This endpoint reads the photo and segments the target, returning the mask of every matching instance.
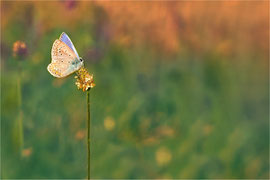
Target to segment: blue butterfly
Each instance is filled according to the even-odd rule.
[[[61,78],[65,77],[71,74],[80,69],[84,65],[83,62],[82,58],[80,58],[72,42],[66,33],[63,32],[60,37],[60,38],[54,41],[51,52],[52,60],[50,64],[48,65],[47,69],[54,77]]]

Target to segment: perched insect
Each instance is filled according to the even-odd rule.
[[[83,62],[82,58],[80,58],[72,42],[66,33],[63,32],[60,37],[60,38],[54,41],[51,52],[52,60],[50,64],[48,65],[47,69],[53,77],[61,78],[65,77],[73,73],[83,67]]]

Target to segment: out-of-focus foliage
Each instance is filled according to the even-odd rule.
[[[77,1],[5,2],[1,1],[1,178],[85,178],[87,174],[86,141],[86,94],[76,89],[74,75],[64,79],[56,79],[45,70],[51,59],[50,52],[52,44],[63,31],[69,35],[83,59],[90,73],[94,74],[96,87],[91,90],[91,178],[98,178],[269,178],[269,165],[268,76],[269,2],[238,1],[234,2],[188,2],[184,1],[174,2],[117,2]],[[19,41],[25,42],[27,53],[23,61],[13,55],[13,43]]]

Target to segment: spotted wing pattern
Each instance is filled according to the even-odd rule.
[[[70,74],[68,70],[69,66],[68,64],[61,63],[57,62],[53,62],[49,64],[47,68],[48,70],[54,77],[61,78],[65,77]]]
[[[71,63],[71,61],[77,59],[77,58],[74,52],[63,42],[57,39],[54,43],[52,47],[51,54],[52,58],[52,62],[57,61],[63,62],[66,61]]]
[[[72,63],[74,63],[77,59],[77,58],[73,51],[63,42],[59,40],[55,40],[55,41],[52,48],[51,54],[52,58],[52,62],[49,64],[47,68],[50,73],[54,76],[60,78],[65,77],[70,74],[76,71],[78,69],[73,68]]]
[[[70,47],[77,57],[79,60],[79,56],[77,51],[72,42],[68,36],[65,32],[63,32],[60,37],[59,39],[63,42]]]

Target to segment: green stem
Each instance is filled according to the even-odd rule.
[[[18,125],[19,137],[20,149],[22,152],[24,144],[24,140],[23,123],[23,119],[22,102],[21,86],[21,82],[20,75],[19,73],[17,80],[17,85],[18,101],[18,113],[19,111],[18,118]]]
[[[88,119],[87,124],[87,141],[88,157],[88,180],[90,179],[90,93],[89,91],[91,90],[88,90],[87,93],[87,121]]]

